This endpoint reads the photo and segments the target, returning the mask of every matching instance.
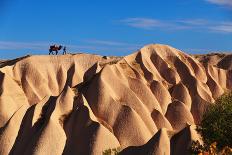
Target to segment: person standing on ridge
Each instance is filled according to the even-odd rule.
[[[67,53],[66,50],[66,46],[64,46],[63,49],[63,55]]]

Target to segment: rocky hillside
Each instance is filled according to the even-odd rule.
[[[232,90],[232,54],[218,54],[191,56],[171,47],[164,45],[148,45],[137,52],[124,57],[109,57],[86,54],[70,54],[62,56],[28,56],[8,61],[1,62],[0,75],[0,155],[32,154],[45,155],[72,155],[85,155],[90,154],[101,155],[104,150],[118,147],[122,150],[121,154],[147,154],[151,153],[159,155],[168,154],[178,155],[188,153],[188,148],[192,140],[200,139],[195,130],[195,125],[201,121],[202,114],[209,104],[213,104],[216,99],[225,92]]]

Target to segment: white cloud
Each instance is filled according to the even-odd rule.
[[[83,41],[91,45],[96,46],[102,46],[106,47],[109,46],[107,47],[122,48],[126,48],[130,47],[128,48],[135,47],[133,48],[139,47],[142,45],[128,43],[124,42],[115,41],[105,40],[90,39],[88,40]]]
[[[166,20],[161,20],[146,18],[128,18],[126,19],[120,20],[120,22],[127,26],[134,27],[147,30],[152,30],[156,29],[163,30],[195,30],[202,31],[215,32],[232,33],[232,22],[218,21],[213,21],[205,19],[190,19],[174,20],[164,21]]]
[[[99,40],[94,39],[91,39],[84,41],[91,44],[96,44],[108,46],[119,46],[128,45],[126,43],[113,41]]]
[[[210,27],[211,30],[216,31],[227,33],[232,33],[232,22],[223,22],[217,25],[213,26]]]
[[[188,25],[197,26],[205,25],[208,24],[208,21],[204,19],[187,19],[183,20],[179,20],[176,22]]]
[[[29,50],[27,49],[36,50],[42,50],[47,49],[48,45],[49,45],[48,43],[36,42],[24,42],[8,41],[0,41],[0,49],[5,50]]]
[[[129,26],[139,28],[148,29],[152,29],[152,28],[164,26],[165,22],[164,24],[162,21],[154,19],[148,18],[129,18],[125,19],[119,21]]]
[[[171,21],[173,20],[168,21],[164,20],[160,20],[151,18],[128,18],[118,21],[121,23],[128,26],[142,29],[151,30],[157,29],[172,30],[177,30],[190,29],[194,27],[194,26],[203,25],[206,23],[206,20],[202,19],[193,19],[183,20],[179,20]]]
[[[232,6],[232,0],[204,0],[206,1],[214,4],[228,6]]]

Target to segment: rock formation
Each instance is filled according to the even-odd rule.
[[[164,45],[147,45],[137,52],[124,57],[103,57],[98,55],[82,54],[69,54],[62,56],[28,56],[8,61],[1,61],[0,67],[0,155],[32,154],[83,155],[91,154],[98,155],[110,148],[120,148],[123,155],[132,154],[151,154],[158,155],[169,154],[178,155],[187,153],[192,140],[201,139],[194,129],[201,120],[204,110],[226,91],[232,90],[232,54],[219,54],[191,56],[171,47]]]

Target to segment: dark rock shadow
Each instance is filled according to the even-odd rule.
[[[34,125],[32,125],[32,121],[36,105],[31,106],[27,111],[22,121],[17,137],[13,146],[9,154],[11,155],[15,155],[24,154],[27,150],[27,154],[32,154],[38,140],[44,128],[47,124],[49,120],[51,115],[55,108],[55,104],[56,98],[51,96],[43,107],[41,112],[40,117]]]

